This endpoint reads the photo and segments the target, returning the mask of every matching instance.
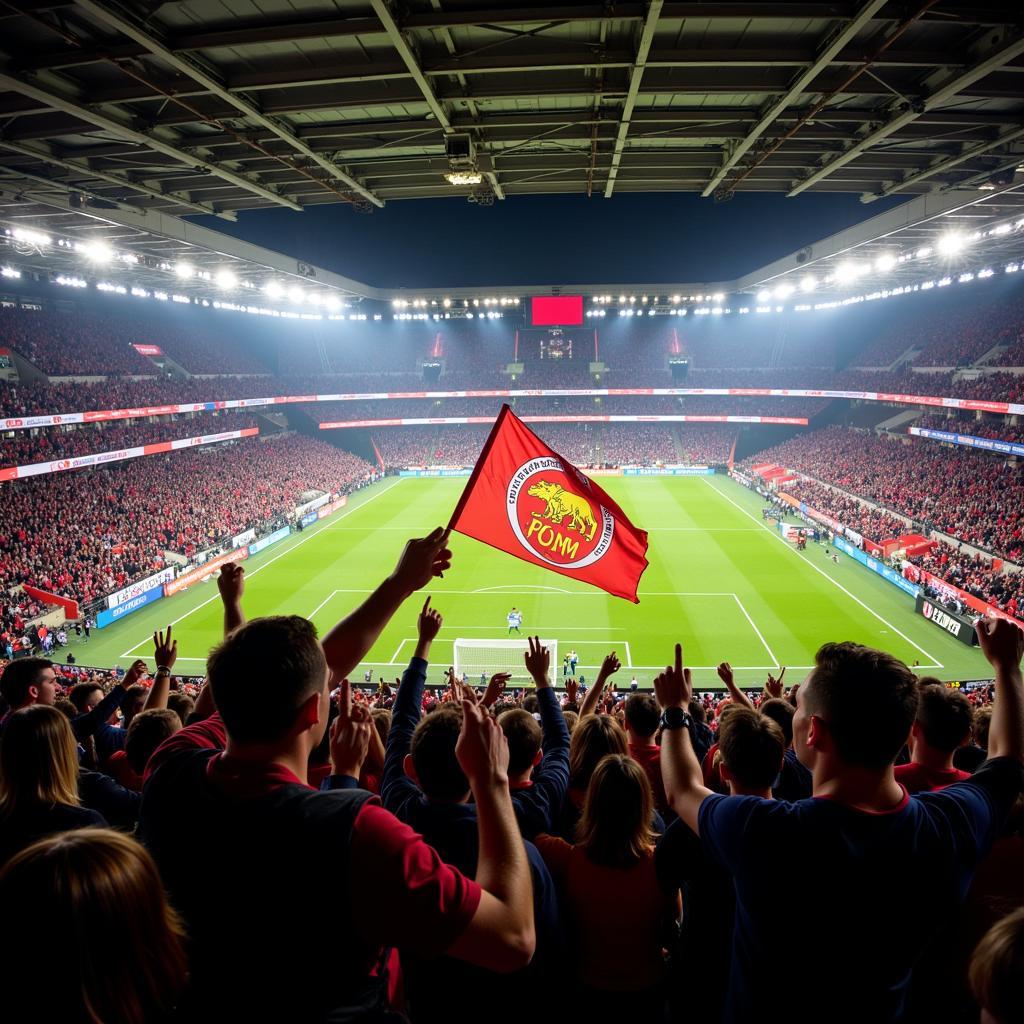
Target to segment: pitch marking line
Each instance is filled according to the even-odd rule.
[[[787,549],[806,562],[809,566],[834,585],[855,602],[931,661],[931,665],[918,667],[927,668],[945,668],[932,654],[924,649],[831,576],[809,558],[792,548],[782,536],[764,524],[759,524],[766,532],[784,545]],[[701,478],[704,483],[751,520],[758,523],[755,517],[735,501],[705,478]]]
[[[733,596],[742,613],[749,623],[767,652],[769,659],[773,661],[778,665],[778,660],[759,629],[743,604],[738,595],[734,593]]]
[[[631,669],[634,667],[633,665],[630,648],[628,641],[623,641],[625,649],[626,659],[626,667]]]
[[[327,527],[313,531],[307,530],[298,541],[246,574],[246,579],[250,578],[275,562],[325,531]],[[365,507],[402,481],[399,479],[354,507],[342,512],[338,519],[344,518],[348,515]],[[212,596],[187,611],[178,618],[173,620],[169,625],[176,625],[213,601],[219,598],[219,593],[215,592]],[[151,641],[151,637],[147,637],[122,654],[119,658],[129,658],[142,647]],[[199,659],[180,659],[184,660],[201,660]]]

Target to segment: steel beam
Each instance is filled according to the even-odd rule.
[[[349,188],[378,207],[383,207],[383,202],[343,169],[312,149],[292,132],[290,128],[266,116],[247,99],[228,90],[219,80],[214,72],[203,67],[194,58],[184,58],[175,54],[158,38],[135,24],[134,20],[98,0],[76,0],[77,5],[146,49],[152,54],[235,108],[244,115],[311,160]]]
[[[966,71],[949,79],[944,85],[932,91],[919,105],[906,105],[891,116],[889,120],[868,134],[856,144],[795,185],[788,193],[790,197],[795,196],[825,179],[836,170],[854,160],[868,149],[916,119],[920,113],[942,105],[981,79],[1024,53],[1024,35],[1018,34],[1008,43],[992,51]]]
[[[619,122],[619,126],[603,196],[608,199],[612,196],[620,162],[628,134],[632,115],[659,19],[664,5],[662,0],[650,0],[642,27],[635,59],[631,69],[629,85]]]

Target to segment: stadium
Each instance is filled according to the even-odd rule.
[[[721,2],[507,5],[481,0],[297,0],[281,5],[17,0],[0,11],[0,901],[26,928],[0,936],[0,958],[32,1019],[100,1022],[478,1020],[648,1017],[711,1024],[764,1018],[948,1022],[1024,1020],[1024,820],[1019,809],[1024,742],[1024,37],[1018,5]],[[814,896],[830,901],[813,931],[792,907]],[[767,893],[765,865],[801,873]],[[308,902],[319,869],[328,913]],[[62,969],[38,957],[39,944],[62,950]]]

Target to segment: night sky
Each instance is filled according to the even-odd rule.
[[[239,213],[238,223],[205,217],[195,219],[209,227],[294,256],[377,287],[417,287],[636,282],[707,281],[735,278],[805,245],[906,201],[904,196],[863,205],[856,195],[805,194],[789,200],[782,194],[741,194],[723,204],[688,193],[622,194],[612,198],[575,196],[512,197],[484,209],[460,199],[394,201],[370,214],[358,214],[345,205],[315,206],[301,213],[280,209]]]

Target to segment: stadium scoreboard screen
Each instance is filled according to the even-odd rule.
[[[567,327],[583,325],[583,295],[574,296],[533,296],[530,301],[530,326],[536,327],[559,326]]]

